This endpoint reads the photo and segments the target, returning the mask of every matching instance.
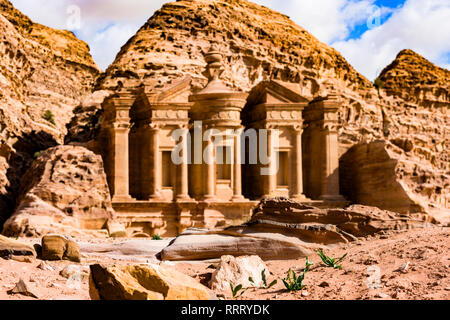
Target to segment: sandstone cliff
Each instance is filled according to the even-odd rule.
[[[414,103],[426,107],[438,108],[442,107],[447,108],[450,102],[450,72],[449,70],[438,67],[413,51],[409,50],[403,50],[398,55],[394,61],[382,71],[378,79],[377,83],[385,90],[387,94],[399,97],[406,101]]]
[[[97,90],[114,90],[122,87],[135,88],[143,82],[156,88],[162,87],[172,81],[188,75],[193,78],[194,91],[203,87],[208,82],[204,74],[205,61],[203,56],[209,49],[212,41],[217,42],[220,50],[226,56],[224,78],[226,85],[248,91],[263,79],[273,78],[298,83],[303,95],[311,98],[326,92],[331,82],[347,91],[349,96],[353,96],[350,105],[364,99],[374,100],[377,96],[377,92],[370,82],[360,74],[334,49],[322,43],[305,30],[294,23],[286,16],[274,11],[247,1],[235,0],[215,1],[201,0],[199,1],[179,1],[166,4],[150,18],[132,38],[124,45],[113,63],[101,77],[97,84]],[[95,126],[87,126],[86,119],[96,124],[100,115],[100,104],[76,109],[74,121],[69,127],[69,133],[67,141],[86,142],[95,136]],[[373,106],[367,110],[371,114],[377,109]],[[354,93],[360,91],[364,93],[362,98]]]
[[[108,221],[114,219],[114,212],[111,205],[111,200],[101,157],[82,147],[66,146],[58,146],[45,151],[31,166],[22,177],[20,187],[21,193],[17,200],[18,206],[12,217],[7,220],[4,226],[4,234],[8,236],[39,236],[56,232],[73,234],[82,230],[98,230],[106,227]]]
[[[375,180],[385,176],[392,177],[391,184],[411,185],[411,190],[401,192],[393,197],[406,195],[423,197],[422,190],[426,189],[430,206],[422,201],[409,200],[403,203],[416,203],[399,208],[394,202],[384,201],[383,209],[405,212],[426,212],[449,208],[449,163],[448,71],[437,67],[410,51],[403,51],[390,67],[386,68],[375,85],[361,75],[334,49],[320,42],[305,30],[295,24],[286,16],[250,2],[232,0],[200,1],[179,1],[166,4],[124,45],[113,63],[98,81],[97,88],[102,94],[122,87],[134,88],[144,82],[151,86],[160,87],[175,79],[188,75],[193,78],[194,91],[207,83],[203,74],[205,63],[203,54],[208,50],[212,41],[216,42],[226,57],[224,79],[228,85],[247,91],[261,80],[271,78],[298,83],[298,90],[306,97],[325,96],[332,89],[338,93],[342,102],[339,114],[340,127],[339,131],[340,155],[344,154],[355,145],[365,145],[380,140],[399,149],[404,159],[414,162],[416,166],[407,166],[405,174],[381,170],[375,171],[367,179]],[[83,108],[78,108],[69,130],[68,141],[87,142],[95,137],[101,115],[101,101]],[[342,186],[345,196],[353,202],[371,205],[362,197]],[[371,184],[352,175],[346,177],[355,190]],[[381,197],[388,196],[388,188],[381,190],[364,189]],[[429,179],[417,178],[418,172],[428,172]],[[388,155],[386,162],[397,160]],[[349,154],[345,159],[351,163],[352,159]],[[405,176],[414,178],[403,181]],[[350,154],[359,157],[353,150]]]
[[[72,117],[72,111],[90,91],[99,73],[99,69],[90,57],[88,45],[78,39],[69,31],[56,30],[34,23],[27,17],[14,8],[8,0],[0,0],[0,102],[1,106],[0,115],[0,224],[11,212],[14,207],[20,177],[33,159],[35,153],[62,142],[66,133],[66,125]]]

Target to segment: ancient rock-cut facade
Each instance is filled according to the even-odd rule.
[[[220,79],[222,72],[222,54],[213,47],[205,56],[207,65],[205,74],[209,80],[207,87],[194,93],[189,76],[159,89],[145,83],[134,90],[119,90],[105,101],[103,106],[105,113],[101,132],[98,139],[103,155],[114,207],[120,220],[126,224],[131,234],[138,233],[173,235],[180,233],[189,227],[215,227],[222,224],[235,223],[247,219],[259,199],[269,196],[284,196],[307,202],[315,201],[319,204],[325,205],[330,202],[335,206],[346,201],[339,193],[339,172],[337,131],[336,127],[339,102],[334,95],[310,101],[301,95],[298,85],[273,80],[261,82],[248,93],[231,90]]]

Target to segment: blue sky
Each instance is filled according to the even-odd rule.
[[[254,0],[254,2],[264,5],[290,16],[292,20],[310,32],[320,40],[336,48],[355,68],[369,79],[374,80],[381,70],[392,61],[400,50],[407,48],[414,50],[441,67],[450,68],[450,0],[267,0]],[[16,7],[36,21],[54,28],[70,29],[80,38],[89,43],[92,55],[101,68],[105,69],[114,59],[121,46],[139,29],[152,14],[168,0],[11,0]]]

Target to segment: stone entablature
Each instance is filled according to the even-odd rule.
[[[130,230],[139,229],[147,234],[156,233],[175,235],[192,226],[214,227],[219,224],[240,222],[249,217],[251,210],[263,196],[284,196],[307,202],[312,200],[343,201],[339,194],[337,128],[337,113],[339,102],[333,96],[311,102],[300,94],[301,90],[298,85],[272,80],[262,82],[248,93],[231,90],[220,79],[222,72],[222,55],[213,48],[205,57],[207,64],[205,75],[209,78],[208,85],[202,90],[192,93],[191,79],[187,77],[162,88],[155,88],[144,83],[133,91],[120,90],[104,102],[104,118],[99,139],[112,196],[113,205],[121,220],[126,221]],[[259,136],[251,143],[266,144],[268,163],[247,164],[249,148],[246,138],[249,130],[259,131],[265,129],[266,135]],[[180,147],[179,154],[182,161],[175,163],[172,157],[174,150]],[[219,157],[231,157],[231,162],[222,163]],[[195,159],[198,146],[201,153],[200,163]],[[199,145],[194,142],[199,131],[201,135]],[[178,141],[172,136],[176,130]],[[262,174],[264,168],[269,174]]]

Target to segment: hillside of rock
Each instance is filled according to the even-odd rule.
[[[15,9],[8,0],[0,0],[0,102],[1,106],[0,115],[0,226],[14,208],[20,178],[33,159],[34,154],[64,141],[67,129],[66,125],[72,117],[72,111],[91,90],[99,74],[99,70],[90,55],[88,45],[75,37],[71,32],[52,29],[33,22],[19,11]]]
[[[212,42],[216,42],[219,49],[225,56],[225,71],[222,77],[227,85],[247,92],[262,80],[272,78],[290,82],[299,83],[303,95],[310,98],[320,95],[325,95],[331,83],[347,92],[349,96],[355,96],[349,104],[365,99],[374,100],[378,95],[371,82],[360,74],[334,49],[321,42],[304,29],[294,23],[287,16],[251,2],[234,0],[216,1],[179,1],[168,3],[158,10],[122,48],[115,60],[97,82],[97,90],[114,90],[122,87],[135,88],[144,82],[153,87],[160,88],[174,80],[187,76],[192,76],[194,91],[203,87],[208,82],[203,73],[205,65],[204,55],[209,49]],[[86,142],[95,137],[95,126],[87,126],[84,119],[97,123],[101,107],[98,103],[95,108],[91,106],[77,109],[73,123],[69,127],[68,141]],[[365,111],[372,114],[376,108],[372,106]],[[364,92],[361,98],[354,92]]]
[[[364,145],[380,140],[401,148],[406,160],[415,162],[419,171],[431,172],[433,181],[444,181],[442,185],[426,186],[431,193],[428,197],[433,208],[449,208],[449,183],[448,179],[450,142],[448,138],[449,125],[448,70],[441,69],[408,50],[402,52],[393,64],[384,71],[375,85],[360,74],[334,49],[322,43],[286,16],[264,7],[245,1],[230,0],[200,1],[179,1],[166,4],[150,18],[140,30],[122,48],[114,62],[100,78],[97,84],[98,92],[110,92],[123,87],[134,89],[143,82],[156,88],[188,75],[193,78],[194,92],[207,82],[203,73],[205,64],[204,56],[213,41],[226,58],[223,77],[227,85],[247,91],[263,79],[272,78],[299,84],[298,88],[303,96],[309,98],[326,95],[332,90],[338,93],[342,103],[339,113],[339,132],[340,156],[356,145]],[[78,110],[70,126],[67,141],[80,142],[92,142],[98,129],[101,106],[101,101]],[[424,188],[422,179],[412,179],[412,196]],[[413,212],[429,212],[431,206],[425,205],[415,206]],[[419,99],[413,98],[411,92],[418,84],[423,84],[418,95]],[[353,197],[354,193],[348,191],[345,196],[353,202],[361,201],[361,197]],[[372,179],[391,174],[379,170]],[[395,210],[395,206],[386,201],[384,209]],[[394,180],[402,180],[403,176],[397,172]],[[353,188],[357,189],[362,186],[354,184]],[[408,175],[416,175],[412,170]]]
[[[403,50],[398,55],[394,61],[382,71],[379,77],[379,85],[385,90],[387,94],[399,97],[406,101],[411,102],[427,107],[438,108],[442,107],[447,108],[450,101],[450,71],[446,69],[438,67],[420,55],[411,50]]]
[[[77,41],[70,32],[57,31],[35,24],[12,8],[8,1],[2,1],[3,22],[6,34],[17,39],[3,42],[21,48],[21,54],[6,56],[14,61],[8,65],[15,67],[20,56],[21,68],[5,72],[2,81],[9,90],[6,98],[13,107],[8,108],[5,122],[6,132],[11,142],[2,145],[0,162],[4,172],[11,166],[11,173],[0,178],[7,194],[6,185],[17,186],[18,181],[10,182],[29,162],[30,158],[21,154],[17,161],[11,154],[17,157],[19,147],[28,155],[63,141],[66,130],[65,125],[69,123],[64,141],[68,143],[82,143],[95,151],[94,140],[101,124],[103,99],[119,88],[135,89],[144,82],[150,87],[159,88],[176,79],[189,75],[193,80],[193,92],[206,84],[204,55],[214,41],[225,57],[224,82],[232,87],[247,91],[262,80],[271,78],[298,84],[299,91],[307,98],[325,96],[332,90],[340,97],[342,105],[339,111],[339,133],[340,153],[360,157],[352,148],[382,141],[398,148],[406,162],[416,164],[406,168],[407,175],[398,170],[391,174],[391,167],[383,166],[371,178],[375,181],[387,176],[392,178],[391,184],[397,183],[408,198],[404,203],[414,203],[406,212],[421,213],[449,209],[450,185],[448,177],[450,142],[448,138],[449,123],[448,110],[448,84],[445,80],[448,71],[435,66],[410,51],[403,51],[390,67],[386,68],[375,85],[360,74],[334,49],[321,42],[286,16],[269,9],[244,0],[191,0],[168,3],[158,10],[122,48],[114,62],[95,83],[96,93],[88,94],[97,74],[86,44]],[[351,202],[373,205],[365,198],[343,187],[344,194]],[[25,122],[34,142],[32,146],[14,138],[22,135]],[[419,83],[424,84],[423,99],[413,99],[410,90]],[[350,176],[353,190],[362,190],[366,181]],[[381,209],[398,210],[395,203],[385,201]],[[425,202],[418,204],[414,199],[426,192]],[[394,162],[395,156],[387,152],[386,163]],[[423,71],[401,73],[401,69]],[[433,74],[443,80],[432,82]],[[381,197],[388,197],[386,192],[376,193]],[[423,175],[416,177],[421,172],[426,172],[430,179]],[[26,50],[33,45],[33,53]],[[50,107],[52,114],[44,114]],[[366,156],[367,164],[373,160]],[[35,60],[38,52],[41,60]]]

